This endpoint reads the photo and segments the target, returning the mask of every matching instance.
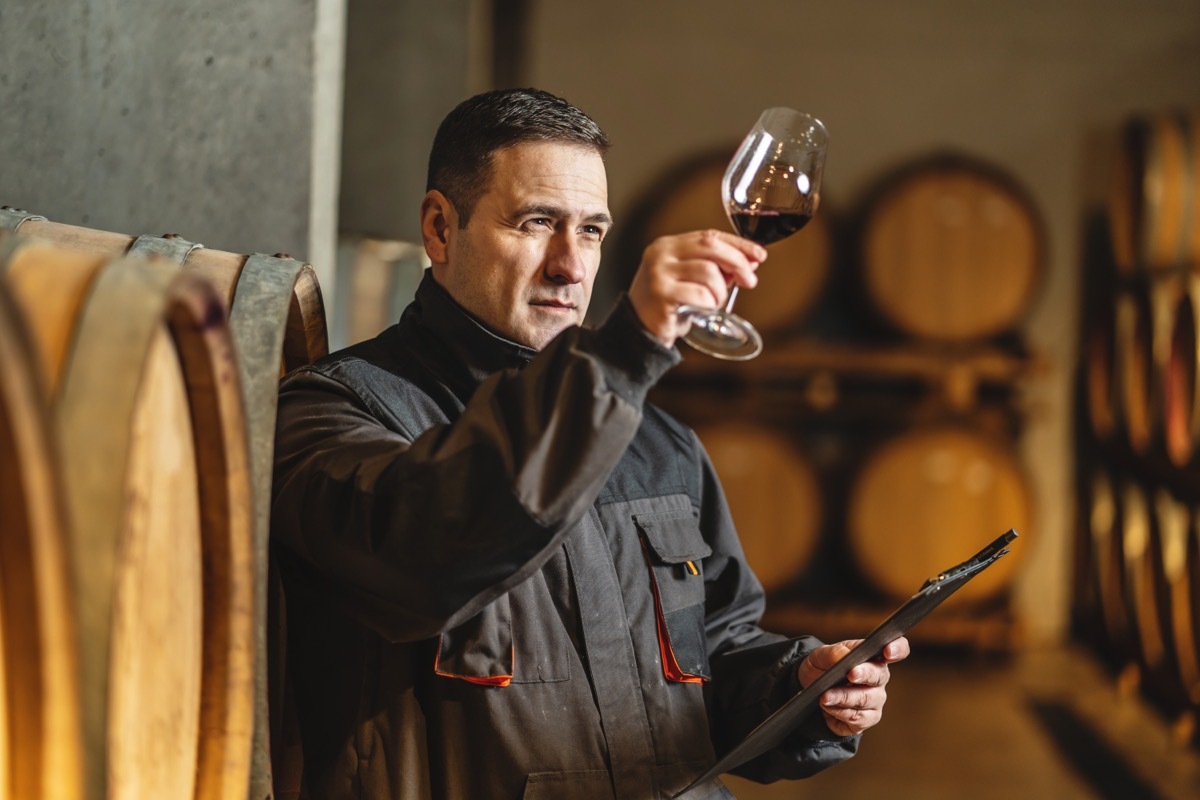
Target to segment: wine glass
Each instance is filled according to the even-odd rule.
[[[765,246],[784,239],[804,227],[817,209],[828,136],[823,124],[813,116],[787,108],[778,107],[765,110],[733,156],[722,180],[722,201],[732,226],[739,235]],[[739,288],[731,286],[725,305],[717,310],[683,305],[678,312],[690,320],[691,326],[684,338],[692,347],[715,357],[732,360],[746,360],[757,356],[762,348],[761,336],[750,323],[731,312]]]

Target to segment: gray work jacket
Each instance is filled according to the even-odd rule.
[[[598,799],[643,800],[670,797],[798,689],[796,667],[819,642],[809,637],[789,639],[760,630],[763,590],[746,563],[714,471],[693,432],[644,401],[647,390],[679,357],[645,333],[625,299],[599,328],[567,330],[539,354],[498,337],[470,316],[428,274],[396,327],[287,376],[280,388],[272,535],[287,595],[288,655],[304,749],[306,794],[311,798]],[[738,771],[759,781],[806,776],[853,755],[859,737],[837,738],[817,716],[778,747]],[[688,797],[731,797],[719,780]]]

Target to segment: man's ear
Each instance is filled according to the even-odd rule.
[[[430,190],[425,196],[421,204],[421,230],[424,247],[432,264],[436,265],[445,264],[448,260],[448,246],[449,232],[452,226],[457,225],[457,214],[448,199],[439,190]]]

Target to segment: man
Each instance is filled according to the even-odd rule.
[[[581,328],[610,224],[604,163],[605,135],[583,112],[542,91],[491,92],[463,102],[444,120],[433,144],[420,228],[432,266],[397,326],[286,378],[280,392],[273,530],[288,598],[290,650],[306,766],[306,791],[312,798],[663,798],[685,786],[775,708],[837,660],[853,643],[825,646],[807,636],[790,640],[760,630],[763,591],[746,564],[715,474],[692,432],[643,401],[648,390],[680,357],[672,346],[685,329],[674,311],[681,305],[719,306],[730,283],[752,288],[764,249],[730,234],[706,231],[662,238],[649,246],[627,295],[596,330]],[[828,691],[820,716],[739,772],[757,780],[803,777],[854,754],[860,733],[881,718],[888,664],[908,655],[907,641],[897,640],[879,662],[856,666],[852,685]],[[717,780],[690,797],[731,797]]]

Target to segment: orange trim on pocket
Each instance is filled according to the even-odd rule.
[[[653,564],[644,541],[639,540],[650,572],[650,581],[655,604],[656,613],[655,617],[657,636],[659,642],[662,665],[665,677],[671,682],[704,684],[706,681],[705,677],[684,672],[679,665],[669,638],[657,582],[653,572]]]
[[[442,635],[439,634],[437,651],[435,657],[434,671],[438,676],[465,681],[477,685],[496,687],[505,687],[511,684],[513,674],[486,676],[478,676],[458,675],[442,671],[439,666],[441,649]],[[515,647],[512,653],[512,659],[515,664]]]

